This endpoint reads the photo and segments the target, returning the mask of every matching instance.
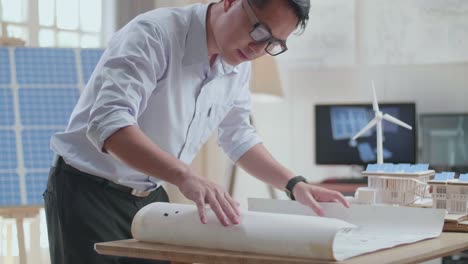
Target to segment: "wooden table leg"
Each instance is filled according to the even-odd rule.
[[[7,223],[7,244],[6,248],[7,250],[6,255],[4,259],[5,263],[10,264],[14,263],[13,262],[12,250],[13,246],[12,244],[13,238],[13,232],[12,223]]]
[[[32,260],[35,259],[34,263],[37,264],[41,264],[42,262],[41,256],[40,237],[40,215],[39,215],[34,218],[32,218],[32,219],[30,227],[30,237],[31,245],[29,254],[28,259]]]
[[[23,218],[19,217],[17,219],[16,217],[17,233],[18,242],[19,252],[19,260],[20,264],[26,264],[26,258],[25,239],[23,223]]]

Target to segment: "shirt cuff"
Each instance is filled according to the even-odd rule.
[[[86,134],[91,143],[100,151],[105,153],[103,146],[106,139],[114,133],[121,128],[137,124],[136,119],[125,110],[120,110],[111,113],[104,118],[100,120],[96,120],[90,123]]]
[[[240,144],[230,151],[227,154],[233,163],[236,163],[242,156],[244,154],[251,148],[255,145],[261,143],[262,143],[262,141],[260,137],[256,135],[255,135],[248,140]]]

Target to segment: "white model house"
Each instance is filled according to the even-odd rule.
[[[447,212],[454,214],[468,214],[468,174],[461,174],[457,180],[449,181],[447,183]]]
[[[359,194],[360,190],[357,190],[356,197],[366,197],[368,203],[373,203],[407,205],[411,204],[421,199],[429,196],[429,188],[428,183],[431,177],[435,175],[435,171],[428,169],[428,164],[369,164],[366,170],[361,174],[368,177],[368,188],[362,189],[363,194]],[[365,202],[362,198],[357,202]],[[368,195],[373,192],[375,195]]]
[[[451,172],[443,172],[441,173],[437,173],[434,178],[435,179],[428,181],[429,184],[432,188],[432,194],[431,192],[433,202],[432,203],[433,208],[442,209],[447,209],[447,182],[449,181],[453,181],[455,173]]]

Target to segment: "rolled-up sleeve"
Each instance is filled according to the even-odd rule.
[[[146,108],[148,99],[157,87],[157,82],[165,73],[168,59],[163,40],[162,33],[155,24],[145,21],[139,21],[129,24],[120,32],[116,35],[112,44],[104,54],[102,60],[98,65],[89,84],[86,89],[96,89],[97,98],[91,110],[88,122],[87,137],[96,148],[103,152],[104,141],[115,132],[121,128],[137,124],[137,119]]]
[[[233,162],[236,163],[244,153],[245,153],[256,144],[262,143],[262,141],[250,123],[251,103],[251,98],[248,85],[248,81],[246,83],[237,97],[234,101],[233,107],[222,121],[218,128],[218,143]]]

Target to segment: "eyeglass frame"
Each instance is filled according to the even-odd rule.
[[[255,14],[249,0],[244,0],[246,1],[242,1],[242,5],[247,14],[248,17],[253,27],[249,34],[253,41],[258,44],[264,43],[268,42],[268,44],[265,48],[265,50],[268,54],[272,56],[276,56],[281,54],[288,50],[288,48],[285,40],[282,40],[274,37],[269,26],[259,20]],[[263,27],[269,33],[270,37],[264,40],[260,41],[255,40],[253,36],[252,37],[253,33],[260,27]],[[268,51],[268,47],[273,44],[271,43],[277,43],[283,48],[284,46],[284,48],[281,52],[274,54],[273,54]],[[247,8],[244,4],[244,2],[247,2]]]

